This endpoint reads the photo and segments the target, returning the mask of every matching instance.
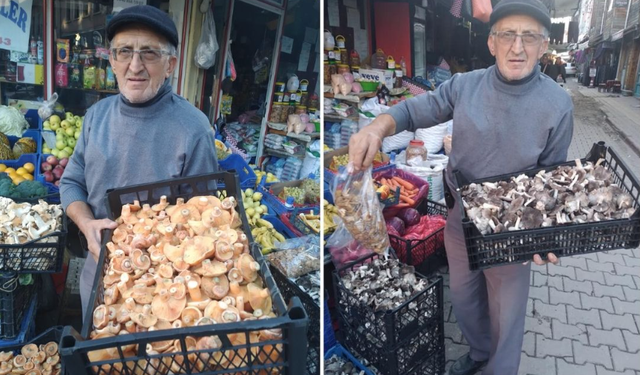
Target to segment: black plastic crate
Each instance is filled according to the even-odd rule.
[[[62,213],[62,229],[44,236],[38,239],[22,244],[0,244],[0,272],[35,273],[57,273],[61,271],[68,230],[67,226],[68,222],[66,214]]]
[[[10,339],[19,335],[23,316],[28,313],[29,307],[33,296],[37,290],[37,282],[38,278],[26,275],[20,276],[14,273],[12,274],[0,274],[0,339]],[[30,278],[28,285],[22,285],[19,278]]]
[[[391,234],[389,235],[390,245],[394,250],[399,260],[406,264],[413,265],[417,271],[425,275],[429,275],[441,267],[447,265],[447,261],[444,243],[444,227],[429,235],[427,238],[419,240],[408,240]],[[440,215],[447,218],[447,207],[436,202],[425,199],[419,205],[416,209],[422,215]]]
[[[350,270],[354,270],[374,259],[382,256],[374,253],[349,264],[339,269],[334,272],[334,285],[337,311],[348,325],[357,329],[362,329],[366,336],[371,338],[373,344],[388,348],[394,348],[408,338],[428,327],[443,323],[443,282],[440,276],[429,279],[429,284],[423,291],[418,293],[397,308],[383,312],[374,312],[370,306],[360,303],[357,297],[347,289],[342,281],[341,276]],[[423,275],[416,273],[416,278],[427,279]]]
[[[309,317],[309,328],[307,332],[308,349],[307,356],[307,374],[311,375],[320,373],[319,361],[320,359],[320,308],[313,298],[303,291],[277,268],[270,264],[270,269],[276,283],[285,301],[288,301],[295,296],[299,297],[305,310]]]
[[[295,375],[303,373],[305,365],[308,318],[298,298],[294,298],[286,306],[267,265],[258,245],[252,244],[251,253],[260,265],[260,273],[272,296],[276,318],[240,322],[136,333],[94,340],[89,340],[93,312],[103,299],[102,277],[108,266],[105,260],[105,246],[113,234],[106,230],[102,245],[103,250],[99,259],[94,284],[81,335],[70,327],[65,327],[61,343],[61,353],[70,374],[124,374],[149,375],[161,373],[200,374],[274,373]],[[166,195],[169,202],[174,203],[178,197],[188,198],[199,195],[215,195],[221,192],[217,187],[224,183],[225,196],[235,196],[238,204],[236,209],[242,219],[244,231],[252,242],[249,226],[245,216],[237,175],[230,173],[216,173],[168,180],[117,189],[108,192],[106,198],[109,217],[113,219],[120,216],[122,205],[137,199],[142,204],[159,202],[161,195]],[[147,344],[167,340],[179,340],[182,350],[177,352],[147,355]],[[187,351],[187,341],[207,337],[218,337],[222,345],[220,349]],[[282,339],[259,342],[252,341],[251,337],[263,329],[281,329],[283,333]],[[89,353],[103,349],[111,351],[118,358],[101,361],[89,360]],[[137,355],[125,355],[128,347],[137,348]]]
[[[3,351],[7,352],[12,351],[17,355],[23,346],[29,344],[44,345],[50,342],[55,342],[59,344],[61,339],[62,335],[63,326],[56,326],[48,329],[39,335],[25,343],[13,346],[8,347],[0,348],[0,352]],[[65,374],[65,369],[64,362],[60,361],[61,365],[62,365],[60,374],[63,375]]]
[[[463,205],[459,205],[462,215],[462,224],[468,252],[470,270],[483,269],[501,265],[522,263],[531,260],[534,254],[539,254],[544,260],[550,251],[559,257],[619,249],[637,248],[640,244],[640,185],[637,179],[617,154],[602,142],[594,144],[589,154],[580,162],[604,160],[602,164],[612,172],[614,183],[632,196],[635,213],[628,219],[608,220],[578,224],[567,224],[550,227],[482,235],[474,223],[466,215]],[[541,170],[551,170],[563,165],[573,166],[577,163],[573,161],[522,172],[469,181],[458,172],[453,171],[458,188],[472,183],[507,181],[513,176],[524,174],[533,176]],[[457,200],[461,203],[461,187],[454,191]]]
[[[368,330],[362,326],[356,328],[347,323],[345,317],[340,313],[338,317],[345,345],[351,350],[365,359],[383,375],[440,375],[444,373],[445,368],[444,319],[434,320],[394,347],[379,344]]]

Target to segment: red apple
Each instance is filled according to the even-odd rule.
[[[50,171],[54,168],[50,164],[46,162],[42,162],[41,167],[42,172],[45,172]]]
[[[55,156],[51,155],[50,155],[46,158],[46,162],[53,166],[56,166],[58,164],[58,160]]]
[[[56,180],[58,180],[62,177],[64,170],[63,168],[56,168],[58,167],[54,168],[52,172]]]
[[[54,185],[59,187],[60,185],[60,180],[58,180],[54,182]]]
[[[66,167],[66,166],[68,163],[69,159],[67,158],[63,158],[59,160],[59,165],[63,166],[61,167]]]
[[[46,182],[52,182],[54,181],[54,177],[53,173],[49,170],[48,170],[44,172],[44,177]]]

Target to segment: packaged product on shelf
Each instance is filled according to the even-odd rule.
[[[115,89],[116,83],[115,76],[112,68],[109,64],[106,69],[106,76],[105,87],[108,91],[109,90]]]
[[[90,64],[86,64],[84,67],[83,76],[83,88],[88,89],[94,89],[96,85],[96,68]]]
[[[69,61],[70,49],[70,45],[69,40],[65,39],[57,39],[56,41],[57,53],[57,61],[60,63],[68,63]]]
[[[55,68],[56,72],[55,79],[57,88],[58,87],[63,87],[63,88],[68,86],[68,68],[67,64],[63,63],[58,63]]]

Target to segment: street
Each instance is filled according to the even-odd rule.
[[[630,250],[620,250],[561,258],[560,265],[532,266],[524,340],[519,375],[594,375],[615,374],[640,375],[640,248]],[[574,135],[569,151],[569,159],[586,157],[594,142],[603,141],[616,152],[637,177],[640,173],[640,100],[609,93],[603,93],[578,85],[575,78],[570,78],[566,86],[574,101]],[[467,352],[468,348],[457,325],[450,304],[445,302],[445,339],[447,370],[456,359]],[[445,274],[445,301],[448,301],[448,274]]]

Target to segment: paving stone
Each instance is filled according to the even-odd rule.
[[[551,322],[541,318],[529,317],[525,317],[525,332],[534,332],[543,335],[548,338],[552,338]]]
[[[556,366],[554,358],[551,357],[541,358],[530,357],[524,353],[521,353],[521,358],[519,370],[518,375],[556,375]]]
[[[636,323],[637,328],[640,329],[640,315],[633,315],[634,319]]]
[[[469,347],[465,345],[462,345],[455,343],[449,338],[445,338],[446,360],[448,361],[452,360],[454,361],[469,351]]]
[[[595,366],[591,363],[587,363],[580,365],[569,363],[563,358],[556,358],[557,368],[557,374],[560,375],[579,375],[596,375]]]
[[[532,285],[537,287],[544,286],[551,286],[556,288],[559,290],[564,290],[563,281],[563,276],[554,276],[544,275],[540,273],[536,272],[532,272],[534,275],[534,279]]]
[[[636,375],[636,373],[635,372],[631,370],[627,370],[623,372],[613,371],[608,370],[602,366],[600,365],[596,365],[596,371],[597,375]]]
[[[624,260],[626,265],[632,267],[630,266],[640,267],[640,258],[633,257],[631,256],[623,255]]]
[[[546,304],[540,301],[535,301],[534,306],[535,312],[534,317],[539,317],[548,321],[551,321],[552,318],[556,319],[564,323],[567,323],[567,314],[566,305],[561,304],[555,305]]]
[[[598,260],[597,253],[587,253],[589,254],[584,254],[574,255],[571,257],[576,258],[583,258],[586,260],[588,259],[598,262]]]
[[[541,335],[536,335],[536,357],[543,358],[547,356],[556,357],[573,357],[572,341],[568,338],[564,338],[561,340],[555,340],[546,338]]]
[[[632,302],[622,301],[617,298],[611,298],[612,304],[613,302],[614,310],[615,314],[621,315],[627,313],[636,314],[640,313],[640,305],[636,302]]]
[[[554,288],[549,288],[550,302],[552,304],[568,304],[573,306],[577,308],[581,308],[582,307],[580,299],[579,293],[573,293],[560,291]]]
[[[527,301],[526,317],[527,316],[533,317],[534,305],[534,300],[530,298]]]
[[[536,356],[535,350],[536,346],[536,337],[540,337],[545,338],[541,335],[537,335],[536,333],[532,332],[528,332],[524,334],[524,336],[522,349],[522,353],[523,352],[532,357]]]
[[[598,261],[594,261],[590,259],[587,259],[587,264],[589,272],[590,271],[600,271],[613,273],[614,271],[614,267],[613,263],[599,263]]]
[[[622,288],[627,301],[640,301],[640,289],[631,288],[624,286]]]
[[[626,330],[622,330],[622,334],[623,334],[627,349],[626,351],[629,352],[634,353],[640,351],[640,335],[631,332]],[[639,357],[640,359],[640,353],[638,353]]]
[[[614,263],[625,266],[625,262],[621,254],[608,252],[600,252],[596,254],[598,254],[598,258],[600,262],[607,262]]]
[[[614,346],[621,350],[626,350],[627,348],[621,330],[617,329],[609,330],[600,330],[590,326],[586,326],[587,330],[589,341],[590,346],[595,347],[602,345]]]
[[[617,371],[624,371],[627,369],[640,370],[640,362],[638,353],[630,353],[621,351],[616,348],[611,348],[611,356],[613,361],[614,369]]]
[[[613,366],[608,346],[601,346],[597,347],[587,346],[580,343],[581,342],[574,341],[573,344],[574,360],[576,364],[584,364],[586,363],[601,364],[606,367],[604,368],[613,369]]]
[[[598,283],[593,283],[594,292],[594,296],[598,297],[605,296],[616,297],[622,300],[626,300],[622,287],[618,285],[614,286],[608,286],[602,285]]]
[[[570,256],[568,257],[564,257],[560,259],[560,266],[567,266],[574,267],[576,268],[575,272],[579,268],[583,270],[588,270],[587,264],[585,258],[581,258]]]
[[[636,284],[636,286],[639,290],[640,288],[640,276],[632,276],[632,277],[634,280]]]
[[[564,291],[567,292],[578,291],[584,293],[588,295],[593,295],[593,287],[591,281],[578,281],[570,279],[565,277],[564,280]]]
[[[576,278],[578,281],[582,281],[586,280],[591,281],[595,281],[600,283],[604,285],[605,281],[603,272],[599,271],[585,271],[581,269],[577,268],[576,269]]]
[[[445,337],[451,339],[452,339],[453,342],[457,343],[461,343],[462,341],[462,333],[457,324],[455,323],[446,323],[445,321],[444,325]]]
[[[593,326],[600,329],[602,328],[602,324],[600,318],[599,310],[595,309],[588,310],[580,309],[576,309],[572,306],[567,306],[568,324],[575,324],[581,323]]]
[[[630,267],[623,265],[618,264],[614,264],[615,269],[615,273],[618,275],[637,275],[640,271],[639,267]]]
[[[570,266],[558,265],[554,265],[550,264],[552,265],[548,265],[548,275],[552,276],[559,275],[566,276],[572,279],[576,278],[575,272],[575,268]]]
[[[529,292],[529,298],[541,300],[542,302],[549,303],[549,287],[545,286],[541,286],[539,287],[531,286]]]
[[[588,346],[588,340],[587,335],[586,326],[582,324],[574,325],[568,325],[556,320],[552,322],[553,340],[560,340],[565,337],[572,340],[576,340]]]
[[[581,304],[583,309],[588,310],[593,308],[607,311],[611,313],[615,312],[612,302],[612,298],[607,296],[599,297],[595,297],[582,293],[580,293]]]
[[[633,333],[638,334],[638,330],[632,315],[630,314],[617,315],[611,314],[601,310],[600,313],[602,319],[603,328],[608,330],[614,328],[626,329]]]
[[[631,275],[615,275],[608,273],[604,273],[605,280],[605,284],[610,286],[615,285],[626,286],[636,290],[636,285]]]
[[[541,274],[546,275],[548,274],[548,265],[546,264],[541,266],[535,265],[537,264],[532,264],[531,270],[537,272]]]

